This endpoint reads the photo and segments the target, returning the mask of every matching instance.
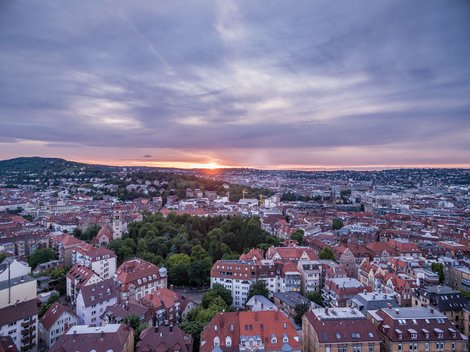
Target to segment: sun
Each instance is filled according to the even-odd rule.
[[[204,163],[200,164],[200,168],[208,169],[210,170],[214,170],[220,168],[221,166],[215,162],[211,162],[207,163]]]

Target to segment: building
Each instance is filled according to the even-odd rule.
[[[101,318],[104,324],[117,324],[124,323],[129,316],[137,316],[142,324],[149,326],[153,326],[153,314],[150,308],[143,305],[135,301],[129,300],[124,301],[107,307]]]
[[[308,305],[309,307],[313,307],[317,305],[310,300],[296,292],[277,292],[273,294],[273,299],[275,304],[279,311],[286,313],[291,319],[294,319],[296,312],[296,307],[299,305]]]
[[[470,292],[470,269],[464,266],[445,266],[445,281],[446,285],[458,290],[462,289]]]
[[[0,336],[10,336],[13,340],[17,348],[22,351],[34,351],[36,348],[38,340],[38,321],[38,311],[36,299],[25,301],[23,301],[0,309]]]
[[[136,346],[136,352],[157,352],[168,351],[191,352],[193,351],[193,340],[190,334],[185,333],[181,328],[169,326],[170,327],[161,326],[159,327],[153,327],[143,330],[140,335],[140,340]]]
[[[41,318],[39,321],[39,337],[46,345],[49,348],[56,342],[58,338],[66,332],[70,327],[78,324],[78,318],[76,314],[64,306],[58,303],[59,302],[54,302],[47,311]]]
[[[281,313],[272,311],[254,312],[244,311],[246,312],[234,312],[218,313],[202,331],[200,349],[201,352],[231,351],[284,351],[301,352],[300,339],[291,321]]]
[[[106,226],[102,226],[101,228],[92,240],[92,243],[100,247],[106,247],[113,239],[113,233],[111,229],[110,228]]]
[[[349,301],[347,305],[358,310],[364,315],[367,316],[367,312],[371,310],[377,310],[382,308],[393,307],[399,307],[395,295],[391,295],[378,292],[365,292],[359,293],[353,297]]]
[[[6,258],[0,265],[0,336],[10,336],[19,350],[26,351],[34,350],[37,344],[38,338],[37,305],[36,301],[37,289],[37,280],[30,275],[31,269],[28,265],[13,258]]]
[[[219,260],[213,265],[211,272],[211,287],[215,284],[221,284],[232,293],[233,302],[233,306],[238,307],[243,307],[247,300],[247,296],[250,286],[257,281],[257,276],[255,263],[254,261],[232,260]],[[274,267],[272,270],[274,276]]]
[[[10,336],[0,336],[0,352],[18,352],[18,350],[13,340]]]
[[[94,284],[81,287],[76,300],[76,314],[78,315],[80,324],[96,326],[100,325],[102,321],[102,316],[107,308],[117,303],[118,299],[118,289],[113,279],[107,279]]]
[[[246,308],[251,311],[276,311],[278,310],[277,306],[268,299],[265,297],[261,295],[254,295],[248,300],[246,304]]]
[[[59,254],[59,259],[63,262],[65,267],[69,267],[72,266],[72,253],[75,248],[79,245],[84,243],[84,242],[73,236],[69,234],[63,233],[65,234],[52,236],[51,239],[56,249]]]
[[[445,315],[432,308],[412,307],[400,308],[387,308],[381,309],[375,312],[369,312],[369,320],[377,327],[383,341],[383,351],[449,351],[460,352],[467,351],[467,342],[468,338],[458,332],[453,324],[449,321]]]
[[[65,334],[60,337],[57,341],[50,349],[51,352],[78,352],[101,351],[126,352],[134,352],[134,330],[125,324],[108,324],[100,327],[94,327],[83,325],[72,326]]]
[[[37,291],[37,280],[31,276],[31,268],[25,263],[19,261],[14,258],[6,258],[0,265],[0,309],[13,305],[20,302],[36,299]]]
[[[363,315],[357,309],[343,308],[317,308],[305,313],[302,320],[303,342],[303,352],[334,352],[338,351],[343,352],[380,352],[380,336],[375,326]]]
[[[132,299],[138,301],[144,296],[153,292],[158,289],[165,288],[167,287],[167,270],[163,267],[161,268],[140,258],[137,258],[128,260],[121,264],[115,274],[115,278],[119,284],[120,298],[123,299]]]
[[[96,247],[86,242],[75,247],[72,253],[72,265],[78,264],[86,266],[95,272],[98,276],[104,280],[113,277],[116,271],[116,254],[112,251],[103,247]]]
[[[81,287],[97,283],[104,280],[96,274],[93,270],[84,265],[76,264],[69,271],[66,276],[66,293],[67,297],[72,303],[76,303],[76,298]]]
[[[300,273],[301,277],[301,290],[302,294],[306,294],[309,292],[319,292],[321,283],[322,269],[321,263],[317,261],[307,260],[300,260],[297,265],[297,268]]]
[[[219,260],[213,266],[211,272],[211,287],[215,284],[220,284],[232,292],[233,306],[240,308],[245,306],[249,289],[257,281],[263,281],[271,294],[275,292],[301,292],[301,274],[297,268],[297,264],[289,260],[275,262],[272,260],[262,260],[258,261],[252,260]]]
[[[122,218],[122,213],[120,208],[116,207],[113,214],[112,233],[112,238],[114,239],[118,239],[122,238],[122,236],[126,231],[126,225],[123,223]]]
[[[352,278],[333,278],[327,280],[324,287],[322,291],[322,295],[325,303],[326,304],[332,307],[346,307],[348,300],[357,294],[368,289],[356,279]]]
[[[463,331],[464,317],[463,309],[465,308],[470,300],[462,295],[462,293],[447,286],[427,286],[419,288],[413,292],[412,305],[418,307],[431,307],[446,315],[449,320],[453,323],[458,330]]]
[[[160,288],[146,295],[141,299],[140,303],[147,307],[151,308],[154,315],[155,326],[168,325],[178,325],[186,314],[196,305],[191,300],[184,296],[179,295],[173,291],[166,288]]]

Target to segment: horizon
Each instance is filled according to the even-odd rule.
[[[470,6],[469,2],[438,2],[401,0],[378,2],[364,0],[331,2],[323,0],[291,2],[281,1],[265,6],[264,2],[219,0],[130,3],[118,0],[110,7],[106,1],[65,1],[60,3],[46,0],[38,2],[0,1],[0,160],[33,154],[101,164],[186,168],[327,169],[470,168],[470,156]]]
[[[132,164],[112,163],[84,160],[74,160],[56,156],[46,157],[35,155],[30,156],[22,156],[6,159],[0,159],[0,162],[24,158],[57,159],[90,165],[108,166],[120,167],[124,168],[129,167],[142,167],[166,169],[187,170],[200,170],[212,172],[221,170],[240,169],[244,169],[262,171],[288,171],[311,172],[324,172],[347,171],[355,171],[359,172],[364,171],[368,171],[373,172],[391,170],[408,170],[439,169],[443,170],[450,169],[456,169],[465,170],[470,169],[470,165],[464,166],[458,165],[454,166],[444,165],[433,166],[421,165],[409,165],[395,166],[391,165],[347,166],[336,167],[334,166],[310,166],[294,168],[262,168],[254,166],[233,166],[211,167],[196,167],[172,166],[145,164]]]

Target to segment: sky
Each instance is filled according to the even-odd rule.
[[[285,0],[160,1],[80,0],[0,0],[0,159],[28,156],[60,157],[77,161],[118,165],[142,165],[184,167],[338,168],[429,167],[470,167],[470,2],[466,0]]]

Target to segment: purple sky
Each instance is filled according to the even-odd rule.
[[[0,0],[0,159],[31,155],[63,157],[67,159],[117,164],[140,164],[189,167],[222,165],[293,168],[308,167],[376,167],[401,165],[470,166],[470,2],[463,0],[400,0],[380,1],[298,0],[196,1]]]

